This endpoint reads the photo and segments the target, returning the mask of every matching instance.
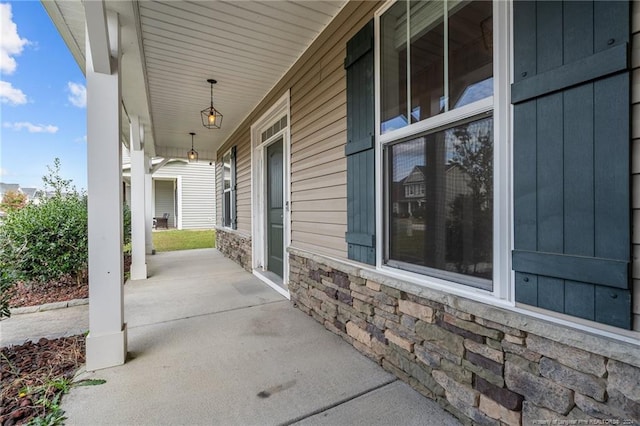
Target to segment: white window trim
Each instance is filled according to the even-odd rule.
[[[265,269],[267,219],[264,213],[266,186],[264,175],[266,148],[280,137],[283,137],[284,176],[283,183],[283,200],[285,204],[283,221],[284,229],[283,283],[288,289],[289,275],[289,259],[287,250],[291,243],[291,216],[290,205],[291,201],[290,174],[291,167],[290,158],[291,139],[290,134],[291,119],[290,110],[290,90],[287,90],[283,96],[279,99],[258,119],[251,126],[251,197],[253,218],[252,223],[252,273],[289,300],[291,298],[289,292],[270,280],[267,276],[263,275]],[[287,118],[287,126],[271,136],[268,140],[262,142],[262,133],[284,116]]]
[[[494,32],[493,36],[494,56],[494,96],[473,103],[381,135],[380,130],[381,124],[380,71],[381,67],[380,28],[380,17],[397,1],[393,0],[386,3],[374,14],[375,102],[375,119],[376,203],[376,269],[386,274],[423,286],[441,290],[482,302],[509,307],[516,306],[513,297],[514,275],[511,269],[511,249],[513,245],[511,148],[512,132],[511,120],[512,116],[512,108],[510,102],[510,85],[512,81],[511,47],[512,33],[512,2],[500,1],[493,1]],[[399,269],[384,265],[383,261],[386,233],[385,229],[384,180],[384,167],[383,148],[388,143],[429,130],[434,130],[448,125],[453,122],[476,116],[493,110],[494,124],[494,199],[493,290],[489,291],[450,281]]]

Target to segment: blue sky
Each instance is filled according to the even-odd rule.
[[[72,181],[78,189],[87,188],[86,164],[86,84],[83,74],[39,1],[12,1],[0,3],[0,119],[0,182],[17,183],[24,187],[42,187],[42,177],[47,171],[46,166],[52,164],[55,157],[61,158],[61,176]]]

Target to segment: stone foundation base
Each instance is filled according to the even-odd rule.
[[[634,424],[640,421],[640,358],[637,347],[630,344],[619,351],[634,362],[622,362],[600,354],[597,346],[607,346],[607,339],[546,323],[537,327],[552,327],[554,340],[544,333],[537,334],[507,325],[519,321],[525,326],[533,320],[522,321],[523,315],[446,294],[436,300],[417,296],[382,283],[371,278],[371,271],[290,248],[290,277],[289,288],[292,302],[300,309],[346,340],[361,352],[426,396],[436,400],[465,424],[499,425],[566,424]],[[592,352],[559,342],[575,342],[577,338],[595,346]],[[476,314],[491,310],[491,321]],[[478,306],[476,310],[460,308],[472,305]],[[567,333],[567,339],[557,336],[562,332]],[[601,423],[614,420],[620,423]]]
[[[216,248],[220,251],[227,257],[239,264],[247,271],[252,272],[252,251],[251,238],[234,231],[223,229],[216,229]]]

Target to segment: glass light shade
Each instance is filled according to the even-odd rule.
[[[209,129],[220,129],[223,115],[212,106],[211,106],[201,111],[201,117],[203,126]]]

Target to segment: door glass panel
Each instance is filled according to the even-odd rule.
[[[267,151],[267,237],[267,269],[281,277],[283,276],[284,240],[283,178],[283,140],[281,139],[268,146]]]

